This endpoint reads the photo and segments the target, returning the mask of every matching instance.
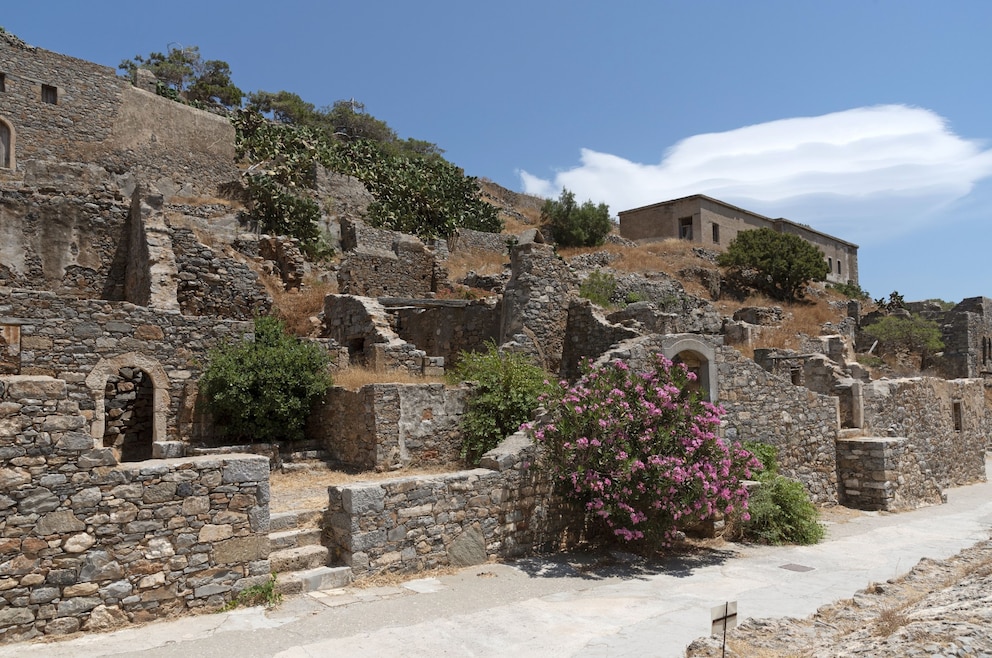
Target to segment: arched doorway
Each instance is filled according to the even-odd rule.
[[[154,388],[150,375],[139,368],[131,367],[119,368],[117,375],[110,375],[105,386],[104,410],[106,419],[103,439],[104,447],[115,448],[122,462],[141,461],[152,458],[152,447],[154,436]]]
[[[98,362],[85,380],[94,400],[94,415],[90,434],[105,446],[114,448],[120,461],[134,461],[153,458],[155,445],[166,442],[167,413],[170,403],[168,376],[158,361],[140,353],[132,352]],[[127,454],[123,451],[125,438],[130,436]]]
[[[14,147],[15,147],[14,131],[11,125],[4,119],[0,116],[0,168],[10,169],[14,169],[16,164]]]

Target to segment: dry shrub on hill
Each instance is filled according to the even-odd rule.
[[[278,276],[260,273],[260,280],[273,300],[273,313],[284,322],[286,329],[294,335],[307,336],[313,333],[315,327],[311,319],[323,310],[325,296],[338,292],[336,282],[328,282],[315,278],[306,278],[300,291],[291,292],[284,289],[282,281]]]

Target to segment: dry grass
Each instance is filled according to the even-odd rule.
[[[583,254],[604,251],[621,256],[618,260],[611,264],[611,267],[619,271],[631,273],[662,272],[674,276],[679,270],[694,266],[702,266],[716,269],[716,265],[696,255],[692,249],[696,244],[682,240],[671,239],[662,241],[647,243],[632,247],[609,244],[597,247],[562,248],[558,250],[564,258],[568,258]]]
[[[451,254],[447,261],[448,278],[453,281],[460,279],[472,271],[480,275],[494,275],[502,273],[505,265],[509,263],[509,256],[505,254],[499,254],[492,252],[471,250],[473,251],[459,251]]]
[[[413,384],[442,383],[446,380],[442,377],[431,377],[419,376],[404,370],[391,370],[378,371],[367,368],[355,366],[351,366],[334,372],[334,384],[352,391],[356,391],[369,384]]]
[[[368,589],[384,587],[397,587],[409,581],[452,575],[458,573],[462,568],[451,566],[441,566],[426,570],[413,572],[382,572],[371,576],[360,578],[352,583],[351,587],[358,589]]]
[[[294,335],[305,336],[313,334],[319,327],[315,326],[311,319],[323,310],[325,296],[338,292],[336,282],[327,282],[314,278],[309,278],[305,280],[301,289],[297,291],[286,291],[280,277],[259,272],[259,278],[273,302],[273,313],[283,321],[288,331]]]

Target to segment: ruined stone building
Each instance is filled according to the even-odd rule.
[[[772,219],[707,196],[699,194],[619,212],[620,235],[628,239],[638,241],[669,239],[682,239],[719,248],[725,248],[740,231],[765,228],[798,236],[818,248],[823,254],[829,266],[828,282],[858,284],[858,246],[807,226],[782,218]]]

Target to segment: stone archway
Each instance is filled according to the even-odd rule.
[[[704,399],[712,403],[717,403],[719,396],[718,378],[714,347],[708,343],[696,337],[690,336],[671,336],[664,339],[662,345],[662,354],[674,362],[684,363],[697,377],[697,386]]]
[[[91,436],[100,441],[110,441],[120,461],[135,461],[153,457],[153,444],[163,443],[166,439],[167,412],[170,406],[169,379],[161,365],[154,359],[139,353],[133,352],[100,361],[85,379],[95,403],[94,417],[91,426]],[[122,420],[129,410],[132,415]],[[112,432],[108,436],[108,420]]]

